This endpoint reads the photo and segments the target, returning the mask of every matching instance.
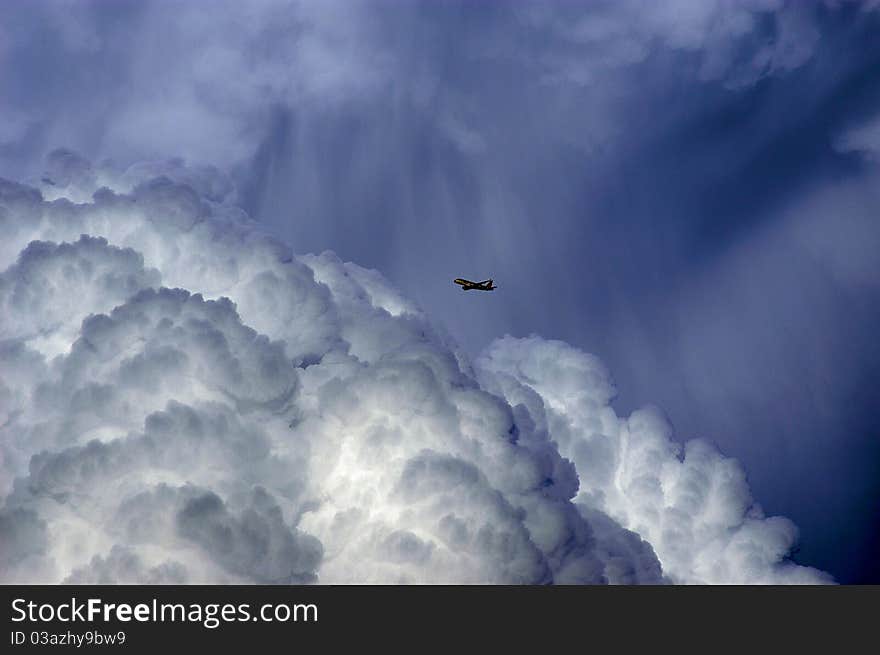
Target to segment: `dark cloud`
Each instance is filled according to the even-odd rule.
[[[122,546],[114,546],[106,556],[95,555],[88,565],[76,569],[64,580],[65,584],[99,585],[118,584],[154,584],[158,585],[183,584],[187,582],[186,568],[177,562],[169,562],[146,568],[139,556],[129,548]]]
[[[21,565],[22,561],[41,557],[47,549],[47,532],[45,523],[35,512],[25,509],[18,508],[11,510],[3,510],[0,514],[0,542],[3,546],[0,566],[5,571]]]
[[[871,566],[868,545],[877,528],[876,378],[878,372],[876,294],[876,117],[880,108],[878,17],[871,2],[607,2],[550,4],[390,3],[220,2],[209,15],[199,4],[151,2],[18,3],[0,29],[5,93],[0,105],[0,174],[33,182],[46,198],[87,202],[101,185],[95,213],[36,203],[34,189],[3,182],[2,259],[9,263],[33,238],[74,243],[81,233],[105,236],[113,247],[137,247],[167,286],[234,298],[245,325],[275,338],[285,324],[294,326],[282,341],[294,364],[313,363],[345,341],[360,360],[374,362],[397,345],[454,338],[471,357],[502,333],[559,338],[601,356],[618,381],[617,409],[625,414],[649,401],[662,405],[682,437],[707,437],[741,460],[767,512],[789,515],[802,527],[801,558],[848,581],[864,580]],[[248,268],[229,251],[251,247],[271,262],[283,248],[247,234],[238,204],[299,252],[336,251],[341,258],[383,270],[403,293],[392,292],[326,253],[284,267]],[[103,222],[122,212],[168,214],[189,230],[178,244],[185,260],[166,250],[170,230],[149,241]],[[458,275],[493,276],[501,287],[491,298],[457,293],[448,282]],[[25,237],[11,213],[44,212],[51,231]],[[181,361],[167,345],[149,353],[158,370]],[[522,395],[516,421],[540,421],[535,402]],[[596,443],[584,447],[598,463],[610,454]],[[531,453],[553,469],[553,453],[536,446]],[[145,362],[132,360],[130,371],[147,381]],[[0,399],[19,393],[3,380]],[[418,306],[432,317],[430,323],[413,317]],[[571,482],[559,467],[556,490]],[[840,536],[854,548],[841,555]]]

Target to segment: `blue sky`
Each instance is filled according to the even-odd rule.
[[[73,2],[11,2],[0,9],[0,176],[39,179],[49,151],[66,146],[95,162],[111,159],[122,167],[144,160],[175,157],[215,166],[231,175],[242,207],[300,253],[333,250],[343,259],[378,269],[475,356],[494,338],[506,334],[561,339],[603,358],[617,383],[619,412],[654,403],[666,412],[681,439],[702,436],[743,462],[756,496],[769,514],[785,514],[802,529],[798,561],[829,571],[841,582],[880,582],[874,554],[880,546],[880,435],[878,429],[880,242],[880,14],[867,2],[391,2],[380,0],[342,3]],[[497,280],[494,294],[462,294],[450,281],[457,276]]]

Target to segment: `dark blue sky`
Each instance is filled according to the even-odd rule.
[[[66,11],[54,2],[5,4],[0,37],[0,176],[39,175],[46,152],[64,145],[96,161],[109,156],[122,166],[147,158],[182,156],[230,171],[245,209],[301,252],[333,249],[343,258],[381,270],[473,354],[505,333],[563,339],[603,358],[619,383],[619,411],[653,403],[665,409],[682,439],[703,436],[742,461],[766,513],[787,515],[802,529],[798,561],[829,571],[841,582],[880,582],[880,432],[878,425],[880,291],[880,14],[859,3],[711,3],[592,2],[540,3],[395,2],[219,4],[210,11],[197,2],[83,2]],[[450,283],[457,276],[496,279],[495,294],[463,294]]]

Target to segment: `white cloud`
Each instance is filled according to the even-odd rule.
[[[655,408],[640,409],[625,419],[617,416],[610,404],[615,392],[607,371],[598,360],[562,342],[530,339],[497,339],[478,362],[483,385],[502,394],[513,406],[521,405],[540,429],[547,430],[558,445],[560,453],[574,462],[581,480],[576,502],[600,510],[650,542],[666,572],[676,583],[782,583],[818,581],[824,578],[819,572],[794,564],[786,559],[797,535],[796,527],[784,517],[767,517],[753,500],[742,467],[702,440],[690,441],[682,447],[672,439],[672,429],[662,412]]]
[[[7,236],[0,252],[0,368],[0,495],[1,580],[28,582],[417,582],[512,583],[803,582],[824,580],[821,573],[783,561],[795,538],[790,521],[760,516],[738,465],[699,441],[688,444],[682,461],[666,423],[651,409],[621,420],[609,405],[614,390],[600,362],[558,341],[502,339],[472,368],[418,309],[376,273],[328,254],[299,256],[258,231],[245,215],[224,200],[230,193],[216,170],[191,169],[179,161],[141,165],[121,174],[63,155],[51,185],[54,202],[23,185],[0,180],[0,225]],[[93,199],[78,204],[66,198],[93,192]]]

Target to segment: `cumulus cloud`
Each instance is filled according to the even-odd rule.
[[[764,516],[752,499],[741,467],[701,441],[679,447],[661,413],[649,409],[619,418],[610,405],[614,392],[608,373],[596,359],[558,341],[504,339],[495,342],[473,366],[424,313],[377,274],[328,253],[300,256],[263,233],[232,203],[224,176],[210,167],[190,168],[180,159],[141,165],[120,173],[65,152],[54,156],[40,189],[0,179],[0,226],[6,235],[0,253],[0,540],[0,579],[6,582],[509,583],[821,582],[828,576],[787,560],[797,532],[787,519]]]
[[[783,517],[767,517],[751,496],[744,471],[737,461],[725,457],[705,440],[691,440],[682,447],[673,438],[671,426],[659,408],[645,408],[621,419],[609,404],[616,391],[604,366],[595,358],[564,343],[533,338],[526,339],[503,338],[493,343],[478,361],[483,385],[502,394],[512,406],[522,407],[557,442],[560,454],[572,460],[579,473],[580,486],[574,503],[601,510],[627,528],[636,532],[652,545],[671,580],[678,582],[728,583],[769,581],[778,583],[809,582],[821,579],[814,570],[798,566],[785,559],[798,534],[794,525]]]

